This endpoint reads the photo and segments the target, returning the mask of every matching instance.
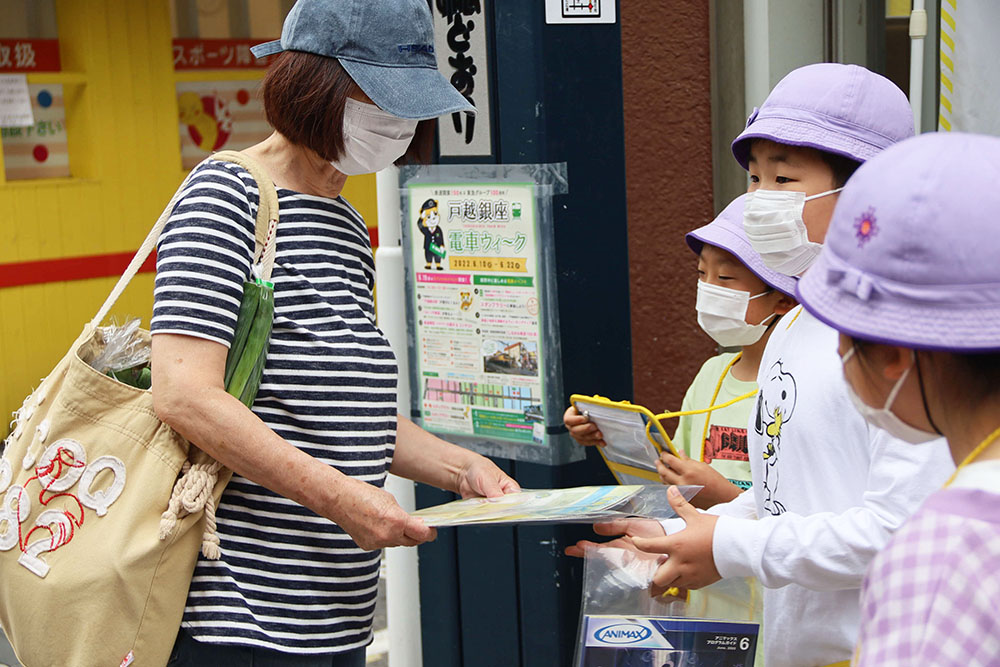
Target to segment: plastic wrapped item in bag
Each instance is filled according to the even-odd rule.
[[[104,346],[91,360],[85,360],[96,370],[126,384],[143,389],[149,389],[151,385],[151,372],[149,364],[151,353],[151,346],[149,336],[140,329],[140,319],[129,319],[124,325],[111,325],[97,328]]]
[[[652,577],[664,557],[628,549],[599,546],[586,549],[580,641],[574,665],[581,667],[752,667],[755,663],[760,625],[759,606],[741,607],[750,618],[712,618],[701,615],[714,607],[719,609],[746,599],[751,585],[744,579],[723,580],[701,590],[691,602],[685,591],[673,591],[674,595],[652,597],[649,593]]]
[[[565,489],[526,489],[497,498],[472,498],[455,501],[413,512],[413,516],[422,518],[428,526],[437,527],[478,524],[483,525],[563,523],[590,523],[630,518],[669,519],[677,516],[668,499],[665,487],[644,485],[613,485],[596,487],[577,487]],[[677,486],[681,496],[690,501],[703,486]]]

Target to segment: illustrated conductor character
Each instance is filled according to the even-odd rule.
[[[443,233],[439,225],[438,201],[434,199],[428,199],[422,205],[417,223],[417,227],[424,237],[423,246],[425,261],[425,269],[430,269],[432,262],[437,270],[442,270],[441,261],[445,254]]]

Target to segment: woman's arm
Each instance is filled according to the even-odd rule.
[[[404,416],[398,415],[397,442],[391,472],[396,475],[458,493],[464,498],[476,496],[495,497],[521,490],[519,485],[487,458],[479,454],[445,441],[421,428]]]
[[[343,527],[360,547],[367,550],[396,545],[410,546],[434,539],[436,532],[402,510],[391,494],[370,484],[354,479],[315,459],[284,440],[238,400],[226,392],[222,383],[227,352],[226,347],[218,343],[190,336],[163,333],[152,336],[153,406],[159,418],[188,440],[236,473],[309,508]]]

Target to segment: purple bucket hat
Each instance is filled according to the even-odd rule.
[[[789,296],[794,296],[797,278],[781,274],[766,267],[758,253],[754,251],[744,230],[743,223],[743,212],[746,195],[744,194],[733,200],[712,222],[686,234],[685,239],[690,248],[696,253],[700,253],[704,244],[715,246],[727,251],[736,257],[755,275],[769,286]]]
[[[840,194],[821,255],[798,284],[798,298],[811,313],[838,330],[858,338],[913,348],[967,352],[1000,350],[1000,186],[1000,138],[960,133],[930,133],[902,142],[862,166]]]
[[[751,140],[761,138],[784,144],[808,147],[844,156],[863,163],[889,146],[914,135],[912,110],[904,93],[888,79],[857,65],[823,63],[801,67],[789,73],[776,85],[762,105],[749,118],[745,129],[732,143],[733,154],[743,168],[748,169]]]

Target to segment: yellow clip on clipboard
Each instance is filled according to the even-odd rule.
[[[612,401],[604,397],[573,394],[570,401],[581,414],[587,415],[603,434],[607,447],[597,447],[606,464],[620,484],[660,482],[654,463],[665,446],[676,455],[676,450],[660,422],[648,408],[625,401]],[[654,436],[654,429],[659,441]]]

